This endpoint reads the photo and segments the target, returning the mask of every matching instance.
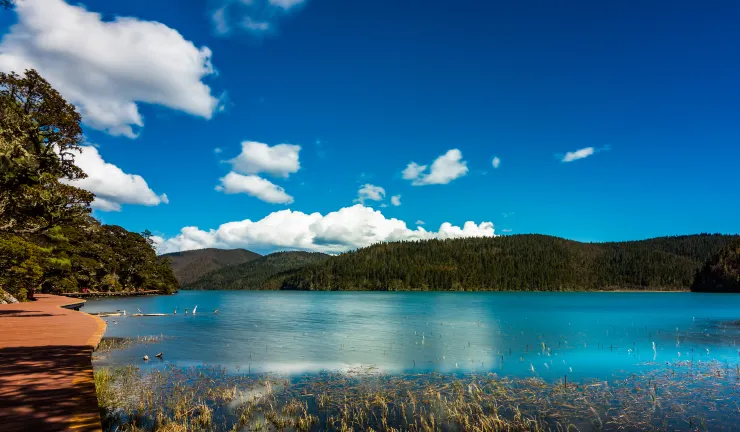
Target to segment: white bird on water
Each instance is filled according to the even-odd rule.
[[[657,356],[657,354],[656,345],[654,341],[652,343],[652,348],[654,352],[654,356],[653,360],[655,360]]]

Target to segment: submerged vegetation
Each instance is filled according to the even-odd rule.
[[[160,336],[139,336],[135,338],[113,337],[103,337],[97,347],[96,347],[93,355],[96,360],[101,358],[112,351],[119,350],[123,350],[131,347],[137,345],[156,344],[167,338],[161,334]]]
[[[178,287],[167,260],[157,257],[149,233],[136,234],[117,226],[103,225],[90,216],[91,204],[95,198],[93,194],[73,185],[76,180],[84,179],[86,175],[75,163],[75,158],[84,143],[79,113],[33,69],[23,75],[0,73],[0,287],[19,300],[24,301],[38,291],[55,293],[74,292],[86,289],[92,291],[115,291],[156,290],[163,293],[175,292]]]
[[[133,366],[115,369],[103,368],[96,370],[95,381],[105,430],[184,430],[225,431],[249,430],[270,431],[294,430],[298,431],[319,430],[435,431],[442,430],[477,431],[655,430],[711,430],[740,422],[740,384],[737,366],[719,363],[687,361],[653,367],[643,374],[632,374],[607,381],[569,382],[566,378],[551,383],[538,378],[505,378],[492,373],[459,375],[423,374],[393,376],[373,373],[371,368],[345,373],[329,373],[293,379],[274,376],[234,375],[221,368],[202,368],[180,369],[171,366],[144,373]]]

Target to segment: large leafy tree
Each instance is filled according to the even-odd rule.
[[[148,236],[129,232],[119,227],[103,225],[90,216],[90,204],[95,195],[70,185],[73,180],[85,178],[85,174],[74,162],[83,140],[80,114],[34,70],[27,70],[24,75],[0,73],[0,286],[20,299],[32,298],[35,290],[60,293],[78,291],[83,288],[106,291],[149,289],[167,293],[175,291],[178,285],[166,260],[157,257]],[[0,0],[0,6],[9,5]]]
[[[57,225],[77,220],[90,212],[90,203],[94,197],[91,193],[64,183],[64,180],[74,180],[86,177],[85,173],[74,164],[75,153],[79,152],[82,139],[81,118],[72,104],[67,103],[61,95],[34,70],[29,70],[23,75],[0,73],[0,192],[0,232],[20,234],[43,232]]]
[[[0,289],[5,289],[20,301],[24,301],[33,295],[33,290],[41,284],[44,274],[44,268],[49,250],[40,247],[18,236],[0,234]]]

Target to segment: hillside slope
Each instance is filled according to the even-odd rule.
[[[282,281],[281,276],[287,272],[298,269],[309,264],[321,263],[331,256],[325,254],[296,251],[292,252],[280,252],[271,254],[240,264],[226,267],[209,272],[193,282],[183,286],[183,289],[206,290],[246,290],[279,289]],[[266,285],[265,282],[271,278],[271,283]]]
[[[688,290],[698,269],[711,256],[738,236],[700,234],[702,235],[666,237],[640,241],[601,243],[583,243],[542,235],[518,235],[493,238],[477,238],[388,243],[375,245],[337,256],[320,264],[306,266],[285,277],[280,289],[315,290],[538,290],[544,291],[629,289],[642,290]]]
[[[696,292],[740,293],[740,240],[731,243],[714,256],[705,264],[697,275],[691,289]]]
[[[225,267],[244,263],[262,257],[258,254],[244,249],[225,250],[210,248],[204,249],[171,253],[163,255],[171,260],[171,267],[175,276],[182,286],[194,282],[205,274]]]

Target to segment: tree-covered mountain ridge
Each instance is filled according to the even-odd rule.
[[[225,249],[208,248],[169,253],[160,256],[170,260],[170,266],[172,269],[175,277],[179,282],[183,286],[194,283],[206,274],[222,268],[238,265],[261,257],[261,255],[251,251],[243,249]]]
[[[183,289],[202,290],[257,290],[280,289],[283,279],[288,276],[294,271],[308,265],[320,263],[330,258],[329,255],[317,252],[290,251],[286,252],[278,252],[257,258],[241,264],[226,266],[205,274],[195,281],[183,284]]]
[[[698,273],[691,288],[692,291],[701,292],[735,293],[740,292],[740,240],[736,240],[727,245],[710,259],[701,269]]]
[[[732,241],[740,238],[736,235],[704,234],[664,237],[635,241],[596,243],[585,243],[544,235],[524,234],[489,238],[473,238],[382,243],[344,253],[315,264],[310,264],[279,277],[266,280],[262,289],[303,290],[381,290],[500,291],[526,290],[537,291],[649,290],[689,290],[698,271],[706,261]]]

